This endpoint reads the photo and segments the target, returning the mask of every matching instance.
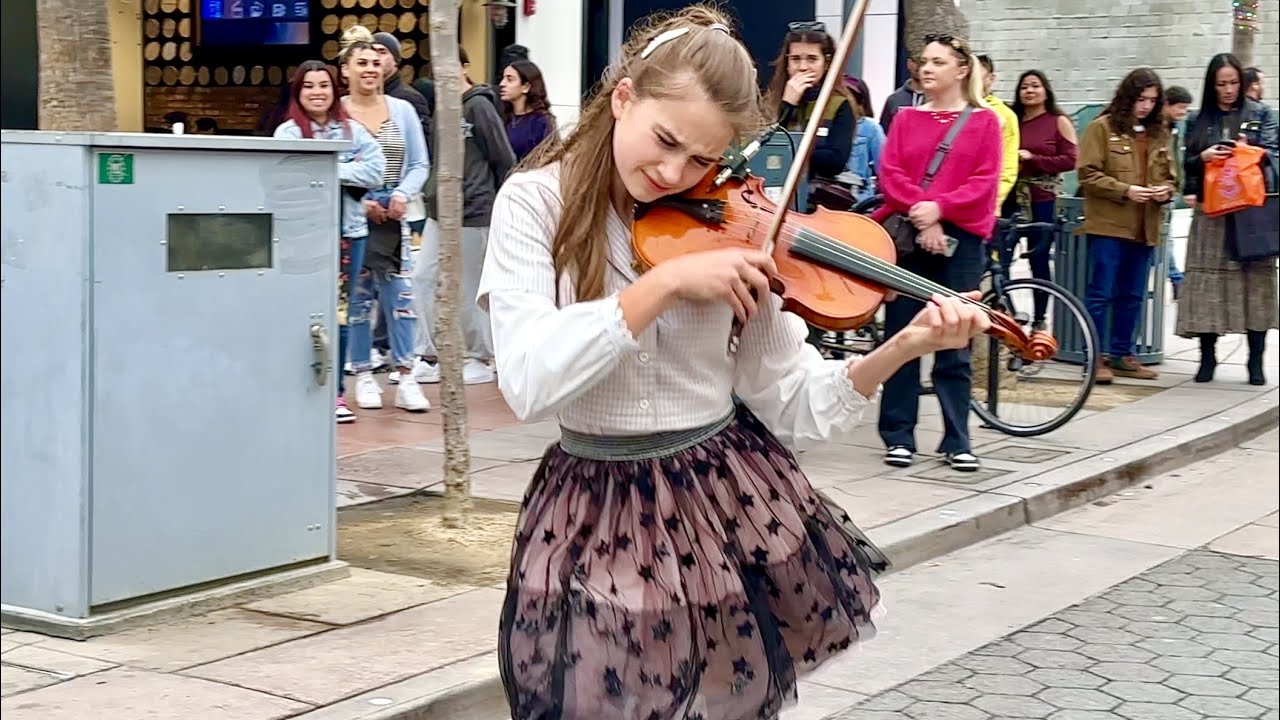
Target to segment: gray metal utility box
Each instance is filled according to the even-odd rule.
[[[335,564],[334,353],[339,204],[336,155],[342,142],[228,137],[4,131],[2,138],[2,424],[3,600],[5,617],[84,626],[101,614],[193,591]]]

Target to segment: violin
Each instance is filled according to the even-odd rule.
[[[889,290],[927,303],[934,294],[959,298],[982,309],[992,323],[988,332],[1026,361],[1046,361],[1055,355],[1059,346],[1050,333],[1038,330],[1028,335],[1014,319],[986,305],[897,266],[897,252],[891,237],[878,223],[865,215],[819,208],[811,214],[786,213],[773,242],[769,243],[769,232],[778,214],[787,212],[765,196],[763,180],[743,170],[725,173],[723,166],[711,169],[699,184],[682,194],[661,199],[637,209],[632,229],[632,250],[641,268],[646,270],[664,261],[690,253],[728,248],[770,250],[778,272],[771,280],[771,291],[781,296],[784,310],[797,314],[808,323],[826,331],[854,331],[871,321]]]
[[[777,276],[771,280],[771,291],[782,297],[783,309],[794,313],[810,324],[827,331],[852,331],[870,322],[889,290],[927,303],[934,294],[959,298],[982,309],[990,320],[989,334],[999,339],[1017,355],[1030,362],[1049,360],[1059,348],[1051,334],[1036,329],[1029,336],[1013,318],[896,265],[896,249],[889,234],[870,217],[822,208],[811,214],[788,213],[787,209],[816,138],[823,113],[812,112],[777,203],[766,197],[762,179],[751,175],[746,165],[777,127],[739,151],[732,151],[691,190],[638,207],[633,222],[632,252],[643,270],[663,261],[690,253],[733,247],[768,251],[778,268]],[[824,108],[831,97],[870,1],[857,0],[833,54],[815,105]],[[741,327],[736,320],[729,347],[734,349]]]

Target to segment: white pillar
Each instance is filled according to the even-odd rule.
[[[815,20],[824,23],[827,32],[838,41],[843,30],[844,0],[815,0],[814,7]]]
[[[898,55],[897,41],[898,27],[898,0],[871,0],[863,22],[861,32],[863,53],[862,58],[862,78],[868,87],[877,120],[887,98],[896,88],[896,63]]]
[[[529,47],[529,57],[542,71],[552,109],[562,130],[577,119],[580,108],[580,96],[582,84],[583,3],[560,0],[549,2],[539,2],[534,16],[525,16],[522,10],[516,9],[516,43]]]

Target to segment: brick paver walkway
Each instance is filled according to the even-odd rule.
[[[1197,549],[1059,613],[868,700],[838,716],[846,720],[1217,720],[1221,718],[1280,719],[1278,641],[1277,562]]]

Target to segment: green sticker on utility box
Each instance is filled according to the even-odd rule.
[[[113,185],[130,185],[134,183],[134,155],[130,153],[98,153],[98,183]]]

